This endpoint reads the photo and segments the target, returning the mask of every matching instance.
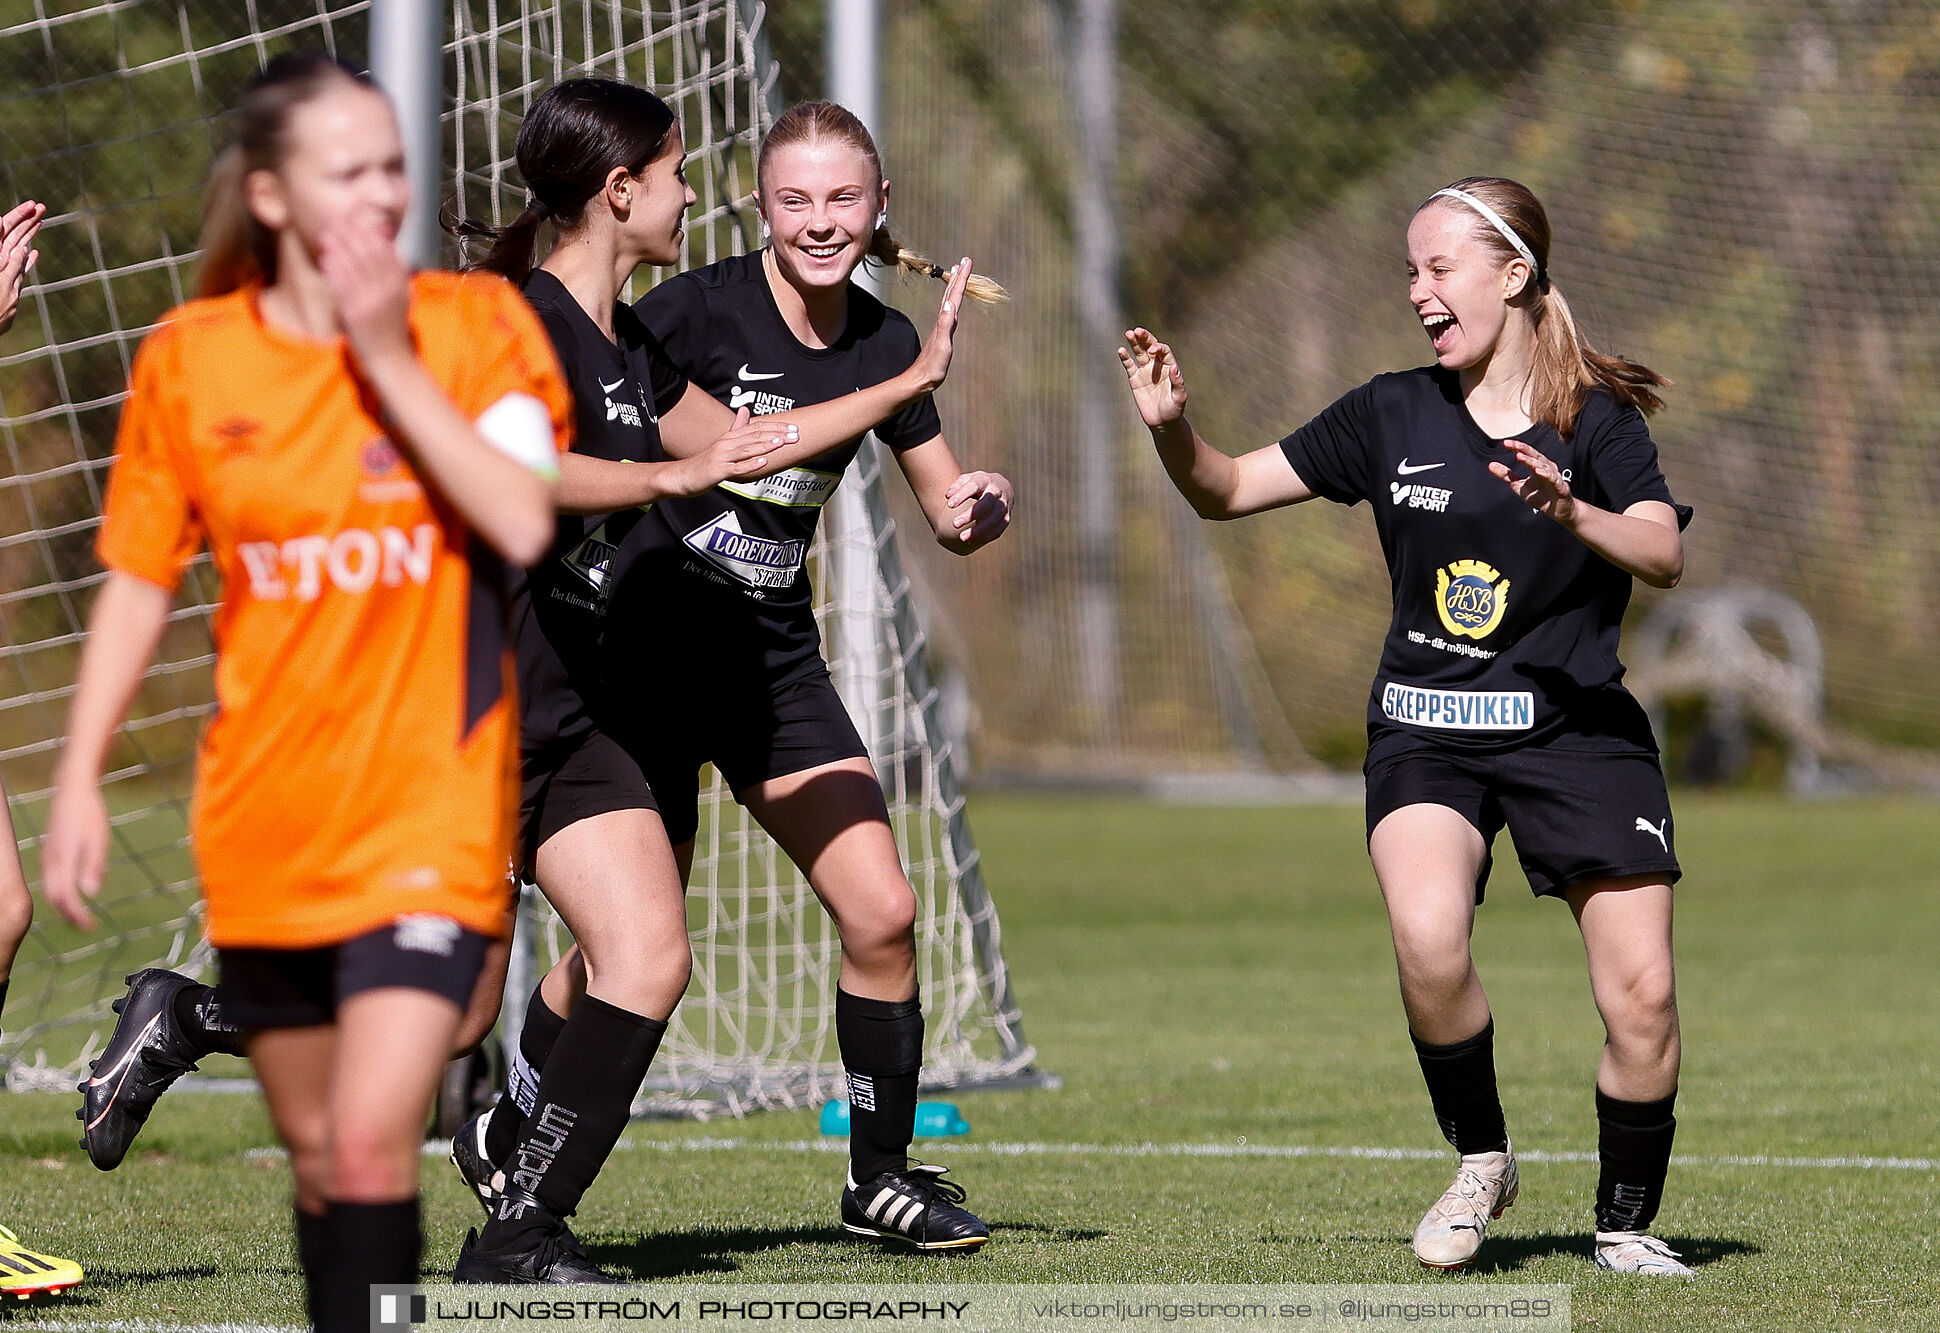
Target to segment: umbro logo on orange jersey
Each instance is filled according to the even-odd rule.
[[[262,422],[239,416],[234,416],[224,420],[213,427],[213,432],[222,443],[221,450],[225,456],[246,452],[263,429]]]
[[[240,543],[236,550],[249,576],[251,594],[261,600],[315,601],[327,587],[358,595],[378,584],[395,588],[407,582],[422,586],[431,578],[438,538],[438,526],[425,522],[406,532],[390,525],[372,531],[353,527],[331,536],[315,535],[284,540]]]

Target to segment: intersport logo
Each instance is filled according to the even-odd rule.
[[[397,587],[409,583],[423,587],[430,580],[438,544],[438,527],[426,522],[406,531],[389,525],[373,530],[351,528],[332,535],[308,535],[285,540],[239,543],[237,550],[249,578],[250,595],[262,600],[316,601],[327,588],[351,594],[363,594],[376,586]]]

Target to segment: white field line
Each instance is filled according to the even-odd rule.
[[[1106,1144],[1027,1142],[947,1142],[948,1155],[1121,1157],[1286,1158],[1446,1161],[1450,1150],[1400,1147],[1172,1143]],[[1883,1171],[1940,1171],[1940,1159],[1882,1156],[1788,1157],[1784,1156],[1678,1154],[1671,1159],[1678,1166]],[[674,1153],[742,1151],[746,1150],[797,1153],[846,1153],[848,1140],[836,1137],[775,1141],[748,1138],[711,1136],[669,1140],[621,1138],[616,1149]],[[1594,1163],[1599,1159],[1593,1151],[1518,1150],[1517,1161],[1533,1163]],[[251,1160],[281,1160],[283,1148],[248,1149],[241,1156]],[[444,1156],[449,1150],[449,1140],[431,1140],[424,1145],[425,1156]]]

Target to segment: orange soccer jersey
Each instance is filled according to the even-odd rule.
[[[323,344],[266,325],[251,288],[179,307],[141,346],[123,413],[98,546],[104,565],[173,590],[189,560],[206,541],[222,578],[225,598],[215,617],[217,713],[201,741],[192,829],[213,943],[227,947],[305,948],[340,942],[409,913],[444,913],[476,931],[502,936],[508,922],[506,877],[515,824],[517,716],[499,562],[440,497],[428,492],[390,438],[342,340]],[[514,288],[492,275],[418,274],[411,282],[410,325],[431,378],[474,420],[511,394],[543,402],[562,448],[571,433],[571,400],[543,327]]]

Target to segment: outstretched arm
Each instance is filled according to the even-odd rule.
[[[47,829],[42,849],[43,887],[48,899],[65,918],[82,929],[94,929],[95,919],[83,901],[99,894],[111,832],[99,782],[114,735],[126,715],[143,672],[154,655],[167,622],[173,594],[166,588],[129,574],[111,570],[97,597],[91,615],[68,721],[68,732],[56,773]]]
[[[1013,514],[1014,492],[1010,482],[1000,474],[983,471],[964,472],[945,438],[940,434],[895,456],[924,512],[938,545],[956,554],[966,555],[996,540],[1007,530]]]
[[[562,455],[556,506],[566,513],[604,513],[653,503],[670,497],[700,494],[725,480],[753,480],[771,472],[769,456],[794,442],[798,435],[794,426],[768,418],[752,419],[746,409],[731,414],[729,429],[696,454],[663,462],[623,462],[570,453]],[[690,384],[687,394],[708,395]]]
[[[967,257],[952,268],[931,334],[910,368],[890,380],[820,404],[798,407],[764,420],[778,427],[793,425],[799,431],[795,440],[770,453],[765,475],[797,466],[855,439],[940,386],[947,376],[953,353],[953,340],[973,265]],[[661,433],[668,454],[685,458],[703,450],[732,426],[732,412],[702,390],[692,387],[671,410],[662,416]]]
[[[1213,448],[1198,435],[1184,415],[1188,395],[1183,374],[1170,348],[1147,330],[1140,328],[1127,331],[1127,345],[1117,352],[1142,419],[1150,431],[1159,458],[1173,484],[1203,519],[1225,520],[1308,500],[1315,494],[1297,474],[1278,445],[1271,445],[1234,458]]]
[[[1670,504],[1655,500],[1640,501],[1617,513],[1594,506],[1574,496],[1569,481],[1545,454],[1518,439],[1503,442],[1527,472],[1520,477],[1504,463],[1491,462],[1488,469],[1526,504],[1560,524],[1601,557],[1650,586],[1669,590],[1681,580],[1684,558],[1676,512]]]

